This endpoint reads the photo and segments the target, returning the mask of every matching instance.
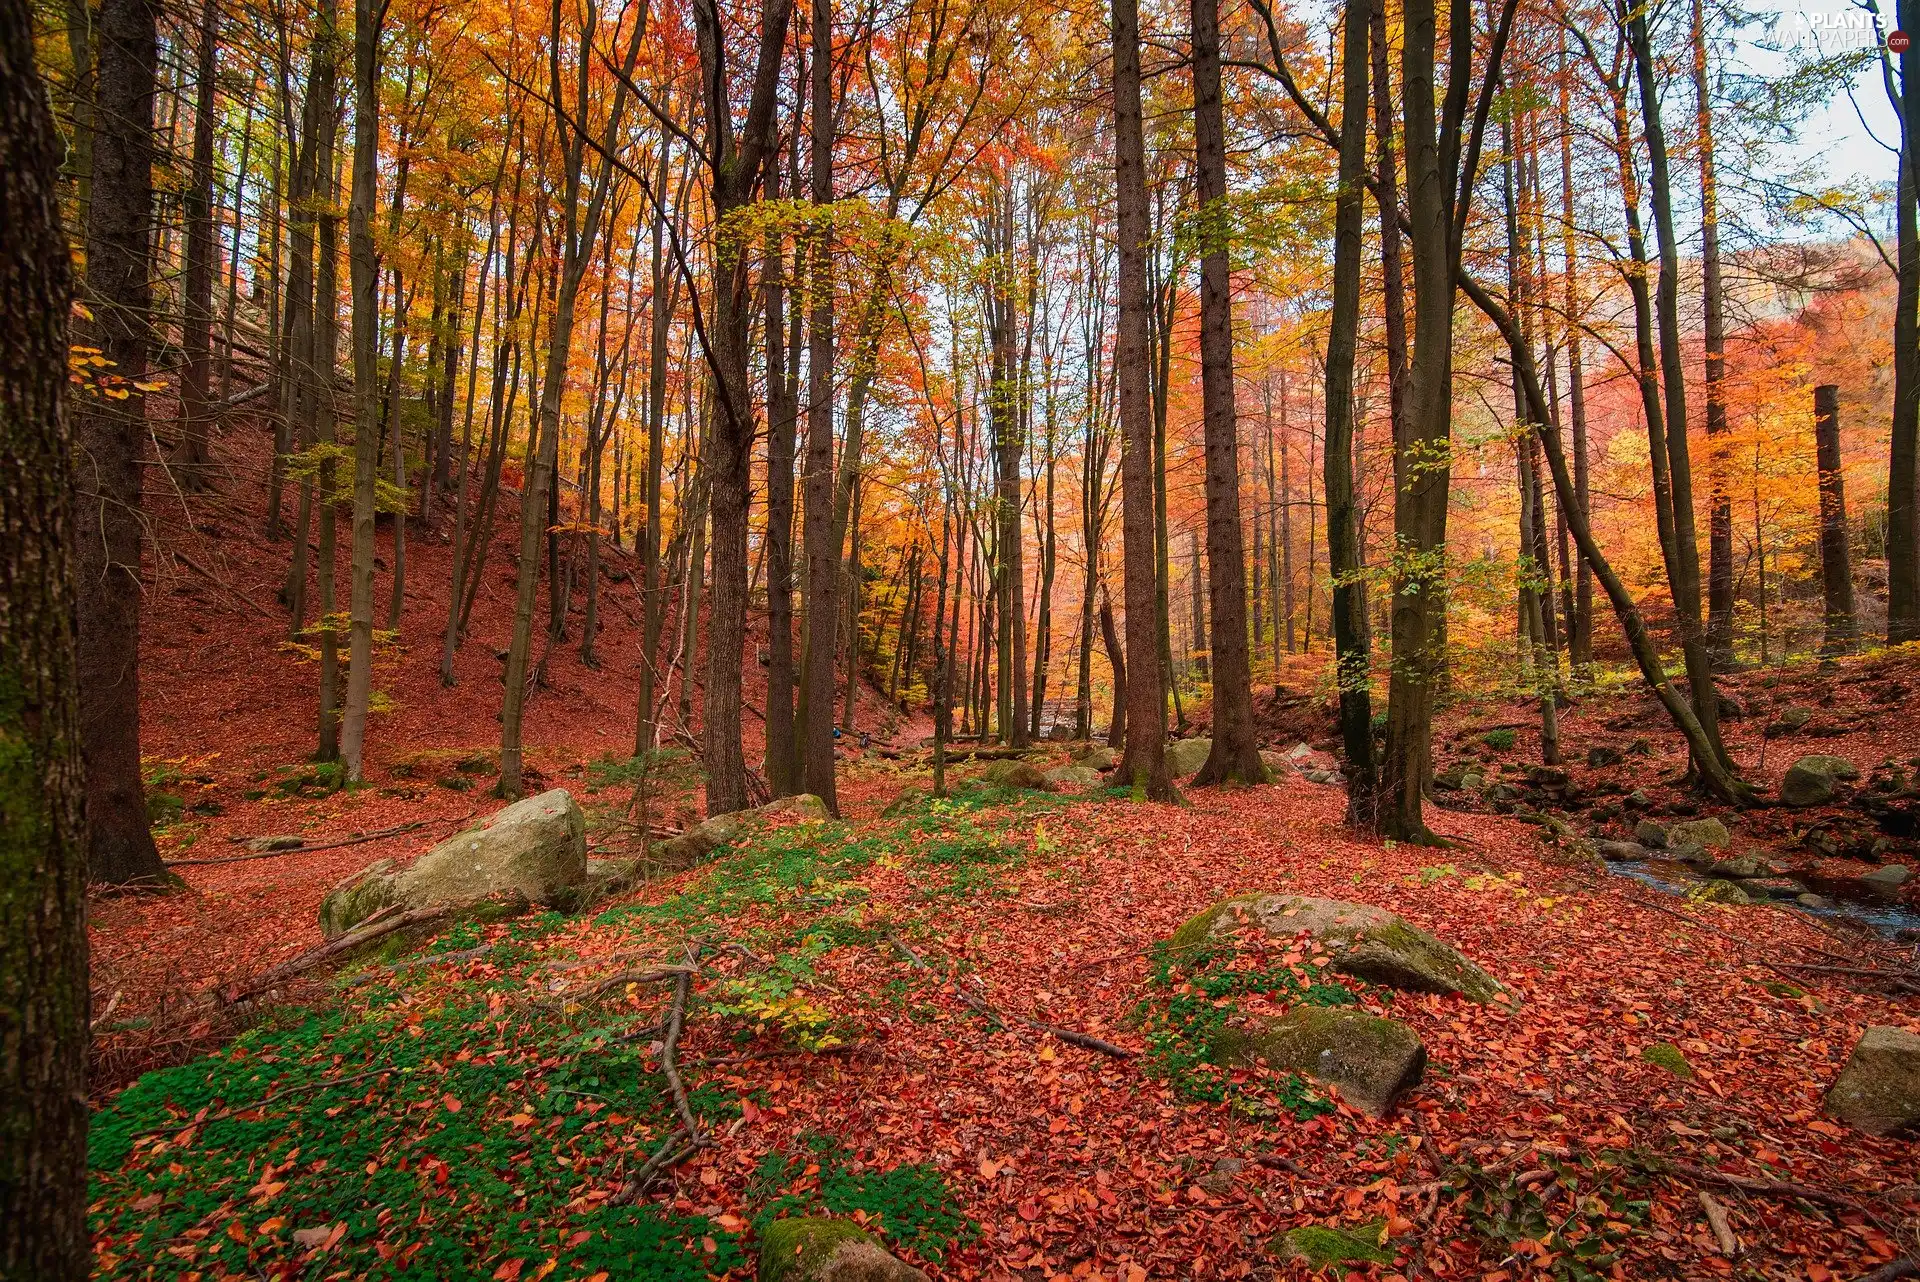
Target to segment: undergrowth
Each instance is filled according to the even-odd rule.
[[[1643,1193],[1647,1177],[1606,1151],[1579,1161],[1548,1160],[1543,1164],[1552,1178],[1521,1184],[1510,1174],[1497,1174],[1475,1165],[1455,1166],[1448,1174],[1447,1184],[1455,1194],[1465,1193],[1464,1210],[1469,1227],[1502,1256],[1531,1253],[1543,1273],[1557,1282],[1597,1282],[1617,1276],[1624,1244],[1647,1225],[1651,1203]]]
[[[979,1227],[953,1208],[953,1200],[939,1169],[926,1164],[902,1165],[883,1172],[862,1168],[833,1136],[815,1135],[804,1136],[800,1152],[771,1151],[761,1161],[748,1187],[748,1199],[763,1204],[752,1223],[757,1234],[779,1217],[812,1215],[861,1216],[865,1227],[937,1264],[947,1250],[974,1240]]]

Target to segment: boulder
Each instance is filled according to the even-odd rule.
[[[1111,747],[1095,745],[1072,759],[1072,765],[1103,771],[1110,770],[1118,764],[1119,756]]]
[[[1260,757],[1269,777],[1269,782],[1277,782],[1292,772],[1287,759],[1283,754],[1263,748],[1260,752]]]
[[[1920,1036],[1899,1027],[1871,1026],[1863,1031],[1849,1058],[1824,1098],[1825,1111],[1871,1136],[1887,1136],[1920,1129]]]
[[[1795,900],[1800,906],[1811,909],[1830,909],[1835,907],[1834,901],[1824,896],[1811,892],[1796,895]]]
[[[1792,734],[1805,728],[1812,719],[1812,710],[1805,707],[1795,706],[1786,709],[1772,722],[1765,726],[1763,731],[1764,737],[1771,738]]]
[[[1391,1264],[1395,1258],[1394,1249],[1379,1242],[1385,1221],[1377,1220],[1345,1228],[1319,1225],[1301,1225],[1274,1238],[1268,1249],[1282,1260],[1298,1260],[1317,1270],[1340,1264]]]
[[[757,1273],[758,1282],[927,1282],[927,1274],[898,1260],[883,1248],[878,1239],[850,1221],[818,1217],[791,1217],[773,1221],[762,1231]]]
[[[1594,843],[1595,849],[1601,858],[1609,862],[1635,862],[1647,859],[1650,852],[1643,846],[1635,842],[1611,840],[1601,840]]]
[[[1857,879],[1872,895],[1891,899],[1910,878],[1910,871],[1905,865],[1892,864],[1882,866],[1862,875]]]
[[[1666,832],[1666,843],[1671,846],[1696,845],[1712,849],[1726,849],[1730,843],[1730,835],[1725,825],[1719,818],[1708,818],[1684,821],[1669,826]]]
[[[990,763],[982,776],[986,783],[1000,787],[1035,790],[1046,790],[1048,780],[1038,767],[1030,762],[1019,760],[1003,760]]]
[[[1332,968],[1341,973],[1406,991],[1459,995],[1484,1003],[1505,992],[1496,980],[1452,947],[1388,911],[1369,905],[1315,897],[1259,892],[1230,898],[1196,915],[1177,930],[1170,941],[1176,954],[1193,952],[1208,942],[1229,940],[1242,929],[1254,929],[1282,941],[1304,931],[1321,941],[1333,955]]]
[[[1166,759],[1169,772],[1174,777],[1185,777],[1196,773],[1205,762],[1211,752],[1212,742],[1210,738],[1192,738],[1173,741],[1166,746]]]
[[[1082,792],[1100,787],[1104,781],[1103,775],[1096,769],[1084,766],[1068,765],[1046,771],[1044,779],[1050,789],[1060,792]]]
[[[1635,840],[1648,847],[1661,848],[1667,845],[1667,829],[1662,825],[1650,819],[1642,819],[1636,823],[1634,831]]]
[[[910,787],[903,790],[893,798],[881,812],[881,818],[898,818],[910,813],[926,800],[928,793],[920,788]]]
[[[1586,759],[1589,768],[1599,769],[1619,765],[1624,759],[1624,754],[1619,747],[1612,745],[1596,745],[1589,748]]]
[[[1780,791],[1780,800],[1787,806],[1805,807],[1823,804],[1834,798],[1840,782],[1859,778],[1859,771],[1845,758],[1828,754],[1810,754],[1799,759],[1786,771]]]
[[[1345,783],[1344,776],[1337,771],[1318,769],[1308,769],[1301,772],[1301,778],[1308,782],[1321,785],[1339,785]]]
[[[666,868],[678,870],[695,866],[732,841],[756,821],[772,827],[801,822],[828,820],[831,816],[823,801],[813,794],[796,794],[757,808],[715,816],[654,848],[652,854]]]
[[[1754,853],[1745,854],[1719,859],[1707,869],[1710,876],[1738,879],[1752,879],[1778,876],[1783,870],[1767,859]]]
[[[1746,702],[1735,695],[1726,691],[1718,691],[1717,708],[1719,720],[1726,721],[1744,719],[1750,715],[1750,709]]]
[[[536,903],[570,905],[587,881],[584,815],[566,790],[556,789],[507,806],[476,827],[448,839],[405,867],[384,859],[340,883],[324,898],[319,914],[324,936],[334,938],[382,908],[396,903],[411,909],[437,904],[470,904],[501,892],[515,892]]]
[[[1696,902],[1719,903],[1735,905],[1748,905],[1759,901],[1747,893],[1738,882],[1722,879],[1705,880],[1688,890],[1687,899]]]
[[[1751,896],[1760,895],[1776,899],[1797,899],[1808,891],[1802,882],[1790,877],[1780,876],[1763,876],[1741,881],[1742,889]]]
[[[1346,1008],[1301,1006],[1281,1018],[1250,1029],[1228,1027],[1215,1034],[1207,1049],[1210,1061],[1225,1067],[1251,1068],[1261,1065],[1278,1072],[1299,1073],[1338,1088],[1343,1101],[1371,1117],[1382,1117],[1400,1094],[1420,1082],[1428,1055],[1418,1036],[1407,1024]]]

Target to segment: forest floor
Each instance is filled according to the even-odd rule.
[[[219,990],[320,942],[315,910],[328,887],[376,858],[411,856],[491,808],[494,691],[509,602],[505,522],[451,692],[437,683],[449,553],[438,531],[412,542],[402,641],[382,650],[367,784],[345,789],[310,764],[315,672],[271,602],[285,546],[261,539],[247,480],[234,477],[224,499],[157,500],[142,709],[155,791],[171,798],[159,840],[186,889],[164,897],[96,899],[92,911],[97,1027],[94,1216],[99,1277],[745,1278],[768,1220],[808,1207],[859,1220],[938,1278],[1305,1278],[1313,1268],[1269,1249],[1277,1235],[1309,1224],[1348,1230],[1333,1277],[1853,1279],[1920,1248],[1916,1143],[1863,1137],[1823,1116],[1821,1097],[1866,1025],[1920,1026],[1917,999],[1869,972],[1913,967],[1912,943],[1784,906],[1683,900],[1613,873],[1517,813],[1546,798],[1584,833],[1619,837],[1648,815],[1725,814],[1680,788],[1682,760],[1649,699],[1629,691],[1583,697],[1566,711],[1567,781],[1527,774],[1538,748],[1526,708],[1499,700],[1457,705],[1442,721],[1435,767],[1473,764],[1511,793],[1441,793],[1445,850],[1360,840],[1342,825],[1343,790],[1288,775],[1265,787],[1193,790],[1182,807],[965,785],[952,802],[891,801],[927,780],[919,723],[888,724],[871,694],[858,717],[887,735],[844,760],[842,821],[751,831],[709,864],[646,884],[576,917],[552,913],[444,932],[413,965],[378,956],[236,1007]],[[1485,966],[1515,1000],[1485,1004],[1357,986],[1337,997],[1410,1024],[1431,1056],[1423,1083],[1375,1120],[1301,1081],[1202,1065],[1193,1042],[1227,999],[1265,1000],[1246,971],[1202,977],[1164,951],[1177,926],[1221,899],[1254,888],[1359,900],[1398,912]],[[1749,715],[1727,724],[1735,757],[1766,786],[1801,752],[1846,754],[1868,776],[1829,807],[1728,815],[1735,842],[1839,879],[1912,850],[1904,840],[1874,849],[1857,801],[1885,760],[1915,764],[1920,657],[1894,656],[1740,674],[1728,684]],[[544,783],[574,792],[603,851],[624,847],[634,701],[632,586],[611,580],[600,671],[556,646],[525,736]],[[646,975],[697,958],[677,1057],[705,1145],[625,1206],[618,1191],[679,1123],[662,1062],[675,987]],[[654,821],[677,827],[695,818],[697,761],[670,755]],[[1284,993],[1323,990],[1325,956],[1303,946],[1276,958],[1262,981]],[[233,838],[288,834],[334,841],[376,839],[256,858]],[[1048,1028],[1115,1043],[1131,1057],[1103,1055]],[[1801,705],[1806,724],[1768,738],[1763,727]],[[1619,764],[1587,767],[1591,747],[1619,748]]]

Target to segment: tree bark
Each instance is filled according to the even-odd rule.
[[[837,812],[833,718],[840,552],[833,530],[834,489],[833,378],[836,339],[831,229],[824,221],[809,232],[807,441],[803,482],[804,538],[807,564],[801,683],[797,717],[805,788]],[[812,0],[810,40],[810,193],[816,215],[823,219],[834,198],[833,161],[834,125],[830,0]]]
[[[1825,383],[1814,388],[1814,423],[1818,480],[1821,554],[1824,604],[1823,656],[1851,653],[1857,646],[1857,631],[1844,492],[1839,413],[1839,387]]]
[[[1147,198],[1140,79],[1138,0],[1112,0],[1111,21],[1117,203],[1118,323],[1115,357],[1118,407],[1122,426],[1123,559],[1126,613],[1127,714],[1124,756],[1118,778],[1132,785],[1136,795],[1157,801],[1177,800],[1165,759],[1165,707],[1156,608],[1153,415],[1147,378],[1149,307],[1146,277]]]
[[[84,294],[93,316],[79,335],[82,344],[99,348],[109,363],[102,372],[113,395],[86,394],[76,399],[76,581],[81,737],[86,762],[88,871],[94,882],[157,887],[169,881],[150,834],[140,759],[139,685],[143,464],[146,443],[145,382],[152,325],[150,267],[153,219],[152,166],[158,6],[151,0],[103,0],[98,12],[97,93]]]
[[[1891,644],[1920,640],[1920,478],[1920,47],[1911,46],[1899,56],[1901,146],[1896,193],[1897,215],[1897,288],[1893,341],[1894,388],[1889,454],[1887,551],[1889,580],[1887,640]],[[1902,28],[1910,34],[1920,30],[1920,0],[1899,0],[1896,11]],[[1890,70],[1886,72],[1889,98],[1896,96]]]
[[[58,206],[61,149],[33,53],[33,15],[25,0],[0,0],[0,227],[0,447],[0,633],[0,852],[0,1069],[0,1221],[0,1277],[82,1282],[94,1265],[87,1225],[87,1065],[89,998],[86,920],[86,786],[75,630],[73,445],[67,421],[68,317],[71,302],[70,253]],[[118,178],[111,155],[127,146],[118,121],[108,124],[109,178]],[[123,18],[105,38],[125,41],[129,34]],[[110,198],[125,190],[110,180]]]
[[[1723,671],[1735,663],[1733,628],[1734,596],[1731,501],[1726,479],[1725,439],[1729,430],[1725,400],[1725,333],[1721,251],[1719,241],[1717,176],[1704,0],[1693,0],[1691,27],[1693,85],[1696,97],[1696,131],[1701,190],[1701,263],[1703,302],[1704,385],[1709,487],[1709,554],[1706,643],[1711,664]]]
[[[765,768],[771,794],[777,798],[798,792],[795,749],[793,637],[793,520],[795,441],[797,430],[797,370],[790,372],[787,364],[786,257],[780,236],[768,233],[762,286],[765,314],[763,342],[767,379],[768,435],[767,458],[767,535],[769,653]],[[781,199],[778,153],[769,157],[766,182],[769,201]]]
[[[183,363],[180,384],[181,436],[167,463],[185,488],[198,490],[207,484],[211,347],[215,245],[213,211],[216,64],[219,36],[219,0],[203,0],[196,73],[198,79],[191,170],[181,206],[187,234],[183,288],[184,304],[182,331]]]
[[[374,609],[375,500],[379,447],[380,388],[376,352],[379,262],[371,230],[378,181],[380,16],[384,11],[375,0],[355,0],[354,73],[355,91],[353,177],[349,214],[349,258],[352,304],[352,351],[355,403],[355,429],[350,586],[349,666],[341,739],[341,757],[348,780],[364,778],[364,745],[371,692]]]
[[[1361,588],[1362,572],[1353,465],[1353,385],[1359,321],[1369,60],[1369,0],[1346,0],[1342,56],[1343,112],[1339,151],[1339,183],[1335,204],[1335,256],[1331,316],[1325,364],[1323,471],[1340,723],[1348,780],[1348,823],[1371,826],[1376,820],[1378,803],[1372,729],[1370,643]]]

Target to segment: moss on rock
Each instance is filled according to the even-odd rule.
[[[927,1282],[925,1274],[887,1253],[876,1238],[849,1221],[822,1217],[793,1217],[773,1221],[762,1231],[757,1282]]]
[[[1658,1042],[1649,1045],[1642,1050],[1640,1057],[1643,1061],[1661,1068],[1683,1080],[1691,1080],[1695,1074],[1689,1062],[1679,1048],[1669,1043]]]
[[[1370,1116],[1384,1116],[1398,1095],[1421,1081],[1427,1057],[1424,1046],[1410,1027],[1397,1021],[1343,1008],[1302,1006],[1278,1020],[1251,1028],[1228,1026],[1215,1033],[1208,1047],[1208,1060],[1223,1067],[1265,1067],[1278,1071],[1299,1073],[1338,1087],[1345,1102]]]
[[[1378,1219],[1346,1229],[1317,1225],[1306,1225],[1290,1230],[1273,1240],[1271,1251],[1282,1259],[1300,1260],[1317,1269],[1339,1264],[1393,1263],[1395,1251],[1380,1242],[1385,1222]]]
[[[1046,776],[1031,762],[1019,760],[1001,760],[989,764],[983,774],[984,781],[989,784],[1002,787],[1044,791],[1047,786]]]

